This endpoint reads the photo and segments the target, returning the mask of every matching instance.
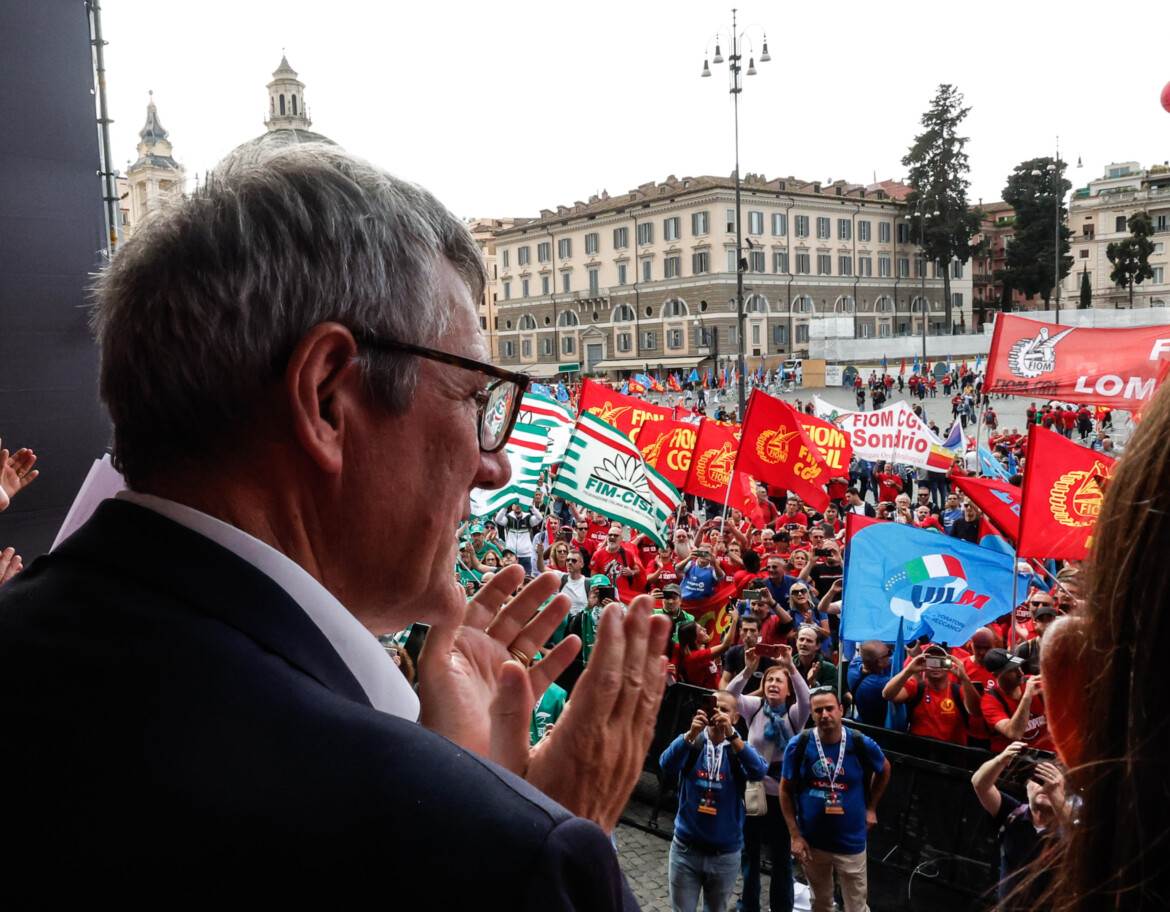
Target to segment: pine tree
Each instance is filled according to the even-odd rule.
[[[1006,255],[1004,280],[1031,300],[1039,293],[1047,311],[1054,284],[1055,219],[1059,218],[1060,242],[1060,278],[1068,276],[1074,260],[1069,256],[1071,232],[1064,224],[1066,210],[1063,205],[1064,196],[1073,186],[1063,175],[1067,164],[1047,156],[1022,162],[1009,176],[1002,197],[1016,211],[1013,238]],[[1054,190],[1059,196],[1060,204],[1054,197]],[[1061,176],[1054,182],[1054,174]],[[1055,164],[1054,172],[1048,169]]]
[[[1122,241],[1110,243],[1106,249],[1106,254],[1113,266],[1110,278],[1117,286],[1128,286],[1130,310],[1133,306],[1134,285],[1154,276],[1148,261],[1155,245],[1148,239],[1153,232],[1153,222],[1148,212],[1137,212],[1128,219],[1127,225],[1131,236]],[[1115,299],[1115,309],[1120,306]]]
[[[1087,266],[1082,273],[1082,279],[1080,289],[1080,294],[1079,309],[1087,309],[1091,308],[1092,300],[1092,291],[1088,273]]]
[[[911,222],[911,239],[921,247],[925,258],[943,266],[946,331],[952,332],[952,305],[950,287],[951,263],[954,259],[966,264],[975,251],[972,240],[979,228],[980,212],[970,210],[967,197],[969,164],[964,148],[969,138],[958,136],[958,129],[971,108],[962,106],[963,96],[952,85],[942,84],[921,120],[924,131],[916,136],[914,143],[902,161],[909,169],[909,182],[914,189],[905,202],[912,208],[920,199],[933,216],[928,219],[916,219]]]

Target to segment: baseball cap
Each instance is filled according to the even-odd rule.
[[[590,578],[589,584],[589,588],[612,586],[612,582],[609,577],[604,574],[596,574]]]
[[[1055,617],[1057,612],[1054,606],[1050,604],[1047,604],[1036,608],[1032,612],[1033,619],[1038,619],[1044,617]]]
[[[997,674],[1005,670],[1012,670],[1017,669],[1023,665],[1023,659],[1012,655],[1006,650],[1002,648],[993,648],[987,652],[984,661],[985,666],[990,673]]]
[[[485,532],[484,524],[480,523],[476,523],[471,526],[469,530],[470,534],[480,534]]]
[[[664,595],[672,595],[681,596],[681,588],[676,584],[669,584],[662,589]]]

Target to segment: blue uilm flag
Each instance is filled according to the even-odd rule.
[[[553,398],[552,390],[546,385],[538,382],[530,382],[528,388],[530,391],[548,398]]]
[[[978,448],[978,457],[983,475],[992,478],[1004,481],[1008,481],[1010,477],[1007,471],[985,445],[980,444]]]
[[[977,628],[1012,611],[1012,557],[980,546],[902,524],[880,522],[863,525],[854,532],[847,548],[840,638],[856,641],[875,639],[895,643],[902,625],[905,642],[926,634],[936,641],[956,645],[966,642]]]
[[[695,383],[700,382],[700,377],[697,368],[693,368],[687,382]]]

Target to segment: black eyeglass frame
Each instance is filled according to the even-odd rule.
[[[517,421],[523,396],[531,381],[531,375],[523,372],[515,372],[481,361],[392,339],[353,332],[354,341],[363,346],[393,350],[478,373],[492,378],[496,381],[474,395],[477,405],[477,430],[481,450],[486,453],[496,453],[503,449]],[[490,400],[492,391],[499,383],[511,383],[517,387],[517,393],[505,422],[499,445],[489,449],[483,446],[486,405]]]

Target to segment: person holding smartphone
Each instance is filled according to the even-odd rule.
[[[883,688],[882,697],[889,702],[906,705],[909,710],[909,734],[965,745],[969,718],[979,713],[979,697],[962,663],[953,659],[942,646],[931,644],[904,666]]]

